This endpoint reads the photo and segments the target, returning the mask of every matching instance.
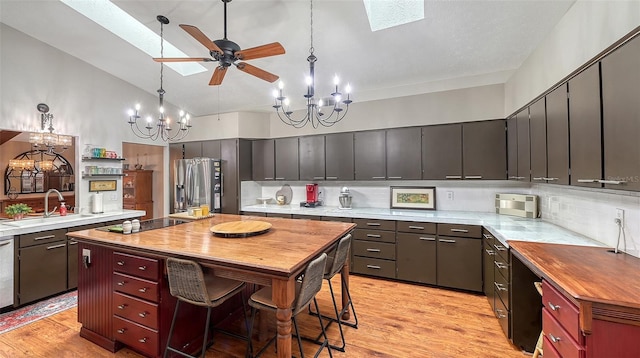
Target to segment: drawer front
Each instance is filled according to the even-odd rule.
[[[41,244],[49,243],[57,241],[66,240],[66,229],[59,229],[55,230],[26,234],[19,235],[19,247],[26,247]]]
[[[123,209],[130,210],[136,210],[136,204],[125,198],[124,200],[123,198]]]
[[[553,312],[545,307],[542,309],[543,325],[543,331],[547,340],[546,344],[554,347],[563,358],[584,358],[585,354],[585,350],[583,346],[579,345],[570,334],[568,331],[563,328],[560,322],[556,320],[550,312]]]
[[[437,224],[437,235],[462,237],[477,238],[481,238],[482,230],[481,226],[470,225],[450,224]]]
[[[506,260],[497,254],[493,256],[494,259],[493,264],[494,268],[494,272],[499,273],[504,279],[508,281],[510,276],[510,266]]]
[[[508,263],[509,254],[508,252],[508,248],[504,245],[497,239],[494,239],[493,242],[492,246],[496,254],[496,258],[502,258],[502,261]]]
[[[543,346],[544,358],[563,358],[561,355],[555,348],[549,339],[545,336],[543,339]]]
[[[543,280],[543,306],[547,309],[549,314],[554,317],[573,338],[573,339],[582,344],[583,342],[579,327],[579,313],[578,308],[556,289],[545,280]]]
[[[158,332],[133,322],[114,315],[113,320],[114,334],[115,340],[123,343],[149,356],[159,356],[159,336]]]
[[[502,301],[502,300],[496,297],[495,302],[494,310],[494,314],[498,320],[501,327],[506,337],[510,339],[510,311],[506,307]]]
[[[345,222],[349,223],[353,222],[353,220],[352,218],[344,217],[336,217],[326,216],[322,216],[321,220],[324,221],[328,221]]]
[[[130,296],[119,293],[114,293],[113,298],[113,310],[114,314],[156,330],[160,329],[159,328],[158,305],[153,303],[149,302]]]
[[[384,260],[380,259],[360,257],[353,257],[352,272],[382,277],[395,278],[395,261]]]
[[[119,272],[156,281],[159,279],[160,269],[160,264],[158,260],[116,252],[113,257],[113,270]]]
[[[495,294],[500,297],[506,309],[510,309],[509,302],[509,292],[510,288],[509,281],[500,275],[495,275],[494,284]]]
[[[268,217],[285,218],[291,219],[292,217],[292,215],[291,214],[277,213],[266,213],[267,218]]]
[[[437,231],[435,223],[413,222],[397,221],[397,231],[400,232],[415,233],[436,234]]]
[[[361,219],[353,219],[353,222],[356,223],[358,228],[363,229],[370,229],[381,230],[396,231],[396,222],[391,220],[366,219]]]
[[[118,273],[113,273],[113,291],[121,292],[154,302],[159,302],[159,286],[157,282],[141,279],[136,277]]]
[[[357,256],[395,260],[396,256],[396,249],[395,244],[370,241],[353,240],[353,255]]]
[[[353,238],[356,240],[377,241],[382,242],[395,243],[396,239],[396,233],[392,231],[373,230],[367,229],[355,229],[354,231]]]
[[[321,217],[319,216],[311,215],[293,214],[292,215],[292,219],[296,219],[313,220],[321,220]]]

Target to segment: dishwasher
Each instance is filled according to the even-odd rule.
[[[0,309],[13,304],[14,300],[14,243],[13,236],[9,236],[5,237],[0,237]]]

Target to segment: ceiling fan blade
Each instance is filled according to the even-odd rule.
[[[154,61],[159,62],[207,62],[216,61],[210,58],[153,58]]]
[[[201,31],[197,27],[190,25],[180,24],[179,26],[185,31],[211,51],[219,52],[220,54],[224,52],[212,41]]]
[[[213,74],[209,83],[210,86],[220,85],[222,82],[228,68],[229,67],[217,66]]]
[[[278,42],[273,42],[273,43],[242,50],[235,52],[236,58],[240,60],[248,60],[278,55],[284,54],[285,50],[282,45]]]
[[[235,66],[240,70],[244,72],[252,75],[264,80],[268,82],[274,82],[280,77],[254,66],[244,62],[240,62]]]

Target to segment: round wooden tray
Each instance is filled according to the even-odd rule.
[[[216,236],[232,238],[241,238],[259,235],[265,233],[271,229],[272,224],[267,222],[254,220],[245,220],[239,221],[227,222],[215,225],[210,228],[210,231]]]

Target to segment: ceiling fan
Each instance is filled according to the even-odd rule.
[[[227,4],[233,0],[221,0],[224,4],[224,38],[218,40],[212,41],[200,30],[196,26],[181,24],[179,26],[207,48],[211,57],[193,58],[153,58],[157,62],[209,62],[218,61],[219,63],[212,76],[209,85],[213,86],[221,84],[228,68],[232,65],[236,66],[239,70],[252,75],[269,82],[275,82],[279,77],[276,75],[244,62],[237,62],[239,61],[248,60],[284,54],[285,50],[279,42],[275,42],[243,50],[234,42],[227,39]]]

